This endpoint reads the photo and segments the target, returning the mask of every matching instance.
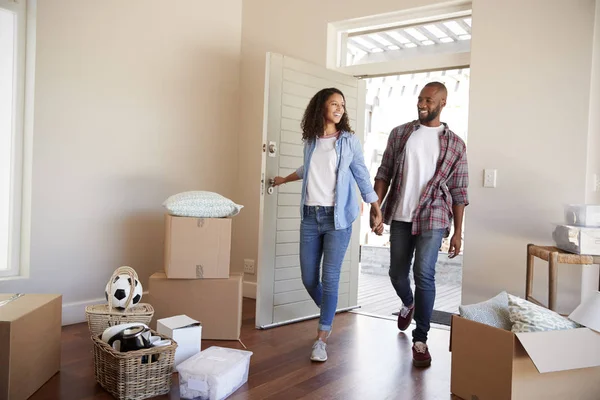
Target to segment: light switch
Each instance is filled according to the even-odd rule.
[[[484,172],[484,187],[488,187],[495,188],[496,186],[496,182],[497,170],[495,169],[485,169]]]

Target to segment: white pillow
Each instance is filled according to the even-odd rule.
[[[459,313],[461,317],[494,327],[510,331],[512,327],[512,324],[509,316],[508,301],[507,293],[504,291],[494,297],[488,300],[479,303],[459,306]]]
[[[232,217],[238,214],[243,207],[235,203],[229,199],[217,193],[206,191],[186,191],[170,196],[162,205],[168,210],[171,215],[188,217],[209,218],[219,218]]]
[[[510,320],[513,324],[511,331],[515,333],[524,332],[536,332],[558,330],[572,329],[582,327],[579,324],[553,311],[521,298],[508,294]]]

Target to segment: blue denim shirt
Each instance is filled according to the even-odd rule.
[[[360,142],[356,136],[347,132],[341,132],[335,145],[338,162],[335,192],[334,217],[335,229],[347,229],[358,216],[360,211],[354,183],[357,184],[363,199],[366,203],[377,202],[378,197],[372,186],[369,172],[365,164],[363,152]],[[306,193],[307,177],[312,155],[316,146],[316,140],[306,141],[304,147],[304,164],[296,170],[296,174],[302,179],[302,191],[300,208],[301,218],[304,218],[304,208]]]

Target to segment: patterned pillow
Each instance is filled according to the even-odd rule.
[[[490,299],[479,303],[468,305],[459,305],[459,312],[460,316],[470,320],[498,328],[510,331],[512,326],[509,316],[508,303],[508,298],[507,293],[504,291]]]
[[[571,329],[582,327],[579,324],[553,311],[535,304],[531,302],[509,294],[508,297],[510,318],[513,324],[511,329],[513,333],[526,332],[535,332]]]
[[[219,218],[232,217],[238,214],[243,207],[235,203],[229,199],[213,192],[203,191],[189,191],[180,193],[170,196],[162,205],[168,210],[171,215],[187,217],[206,218]]]

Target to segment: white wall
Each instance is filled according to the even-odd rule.
[[[103,297],[104,285],[115,268],[126,264],[136,269],[145,285],[150,274],[163,268],[163,202],[169,195],[186,190],[213,190],[236,199],[237,141],[239,129],[238,107],[241,41],[241,0],[207,3],[193,0],[180,0],[170,3],[156,0],[104,1],[56,0],[38,2],[36,82],[34,127],[31,262],[30,279],[0,281],[0,292],[56,292],[63,293],[67,323],[83,315],[81,305],[68,307],[73,304]]]
[[[552,222],[561,220],[563,202],[582,202],[585,197],[586,159],[594,9],[594,0],[509,0],[501,2],[490,0],[474,0],[472,56],[471,104],[468,154],[471,174],[470,204],[466,214],[463,301],[467,303],[486,299],[505,289],[522,296],[524,291],[526,245],[530,242],[551,244]],[[237,232],[239,258],[256,258],[263,92],[265,51],[282,53],[322,65],[326,64],[327,22],[402,10],[436,3],[432,1],[419,0],[402,2],[382,0],[355,2],[309,0],[293,3],[270,0],[255,0],[244,4],[242,44],[242,124],[245,130],[238,143],[240,151],[239,180],[241,200],[247,207],[243,216],[244,227]],[[566,289],[567,296],[561,296],[558,303],[570,308],[578,295],[578,279],[575,273],[564,275],[561,269],[561,290]],[[498,168],[498,188],[485,190],[481,184],[483,168]],[[264,15],[277,15],[266,23]]]
[[[600,189],[594,191],[594,175],[600,180],[600,111],[600,79],[600,0],[596,0],[596,4],[593,53],[590,101],[590,106],[588,148],[588,179],[587,181],[588,185],[586,201],[589,203],[600,204]]]

